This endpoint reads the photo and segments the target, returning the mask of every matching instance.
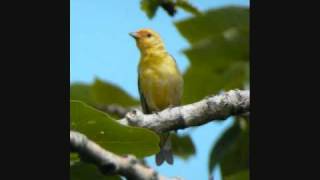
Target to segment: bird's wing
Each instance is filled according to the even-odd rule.
[[[172,55],[168,53],[168,54],[172,59],[175,63],[175,65],[176,63],[177,65],[176,60]]]
[[[180,105],[181,104],[181,100],[183,91],[183,86],[184,82],[182,76],[182,75],[178,67],[176,60],[172,55],[168,53],[169,55],[175,63],[177,69],[181,76],[180,77],[179,82],[175,88],[175,96],[176,94],[175,98],[176,96],[175,103],[176,105]]]
[[[151,112],[148,107],[146,100],[141,89],[140,80],[140,76],[139,74],[138,81],[138,87],[140,98],[140,100],[142,108],[143,113],[148,114],[152,113]]]

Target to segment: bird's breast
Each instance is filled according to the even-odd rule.
[[[181,82],[179,81],[180,77],[180,74],[174,63],[168,62],[162,62],[164,63],[152,64],[154,65],[145,66],[141,65],[139,73],[140,83],[141,88],[146,99],[148,105],[152,111],[158,111],[166,108],[171,105],[177,105],[178,102],[174,102],[174,96],[180,95],[176,92]]]

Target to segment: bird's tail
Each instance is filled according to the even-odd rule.
[[[170,133],[164,135],[160,135],[160,151],[157,155],[156,153],[156,163],[159,167],[165,160],[168,164],[172,165],[173,163],[173,156],[171,148],[171,144]]]

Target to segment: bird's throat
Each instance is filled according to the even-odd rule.
[[[155,46],[145,47],[139,47],[140,51],[142,56],[147,56],[151,55],[156,54],[166,53],[166,50],[164,46],[162,45],[153,45]]]

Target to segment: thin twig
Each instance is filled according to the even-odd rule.
[[[80,156],[82,160],[90,163],[94,163],[100,170],[103,174],[108,175],[113,175],[117,174],[125,177],[129,180],[176,180],[180,178],[168,178],[160,175],[154,170],[144,165],[137,159],[133,156],[130,155],[125,157],[119,156],[108,151],[104,149],[94,142],[90,140],[84,135],[78,132],[74,131],[70,131],[70,136],[71,152],[77,152]]]

